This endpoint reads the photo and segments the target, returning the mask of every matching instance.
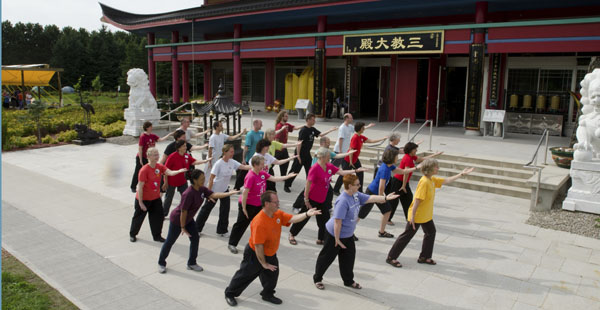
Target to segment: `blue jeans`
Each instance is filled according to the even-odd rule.
[[[162,266],[166,266],[166,259],[168,256],[173,245],[176,241],[181,233],[181,228],[179,224],[174,224],[170,222],[168,234],[166,240],[163,244],[159,257],[158,264]],[[194,219],[185,225],[186,230],[191,234],[190,241],[190,246],[188,262],[187,264],[188,266],[196,264],[196,259],[198,254],[199,240],[198,232],[196,228],[196,224]]]

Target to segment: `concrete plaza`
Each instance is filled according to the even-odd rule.
[[[435,267],[416,263],[423,232],[418,233],[399,259],[405,267],[396,269],[383,262],[394,240],[377,238],[380,215],[376,208],[357,228],[357,256],[355,266],[355,280],[363,286],[362,291],[343,287],[335,261],[325,276],[325,291],[317,290],[311,281],[320,246],[316,245],[316,221],[311,220],[297,238],[299,245],[293,246],[287,242],[288,229],[284,227],[279,251],[280,275],[276,295],[285,302],[279,307],[260,300],[260,283],[257,279],[238,299],[240,309],[278,308],[283,309],[554,309],[600,309],[600,240],[536,227],[524,224],[529,215],[529,200],[448,187],[437,191],[434,214],[437,234],[433,258],[439,263]],[[228,252],[226,239],[215,235],[217,211],[213,210],[200,241],[199,263],[206,271],[198,273],[186,269],[189,240],[180,237],[167,260],[169,269],[165,275],[157,273],[157,261],[161,244],[152,241],[148,224],[144,224],[136,243],[129,242],[128,232],[133,210],[134,195],[129,190],[137,146],[106,143],[81,147],[70,145],[42,149],[4,153],[2,157],[2,246],[83,309],[228,309],[223,292],[243,257]],[[465,137],[456,129],[436,129],[432,148],[450,153],[508,159],[526,163],[534,151],[538,136],[509,138],[505,140]],[[282,184],[278,184],[281,208],[288,212],[306,177],[301,171],[291,194],[284,193]],[[379,124],[367,134],[374,137],[388,134],[394,124]],[[388,227],[389,231],[397,236],[403,231],[405,220],[395,216],[396,226]],[[254,116],[264,120],[263,130],[273,125],[273,113]],[[232,201],[230,216],[230,228],[237,215],[237,205]],[[568,142],[566,138],[551,138],[551,145],[563,145]],[[322,130],[340,123],[316,124]],[[302,124],[293,115],[289,117],[294,124]],[[428,148],[427,135],[421,135],[425,140],[423,150]],[[365,183],[372,181],[372,174],[366,174]],[[164,221],[163,236],[167,233],[168,222]],[[250,119],[244,118],[243,123],[249,129]],[[168,143],[157,144],[161,152]]]

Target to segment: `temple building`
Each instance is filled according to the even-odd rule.
[[[596,1],[570,0],[488,0],[438,0],[426,1],[404,0],[205,0],[203,6],[177,11],[147,15],[124,12],[101,4],[104,21],[126,31],[148,37],[148,67],[151,91],[156,95],[156,62],[171,62],[172,68],[173,102],[189,101],[190,64],[203,64],[204,97],[208,100],[215,95],[219,80],[223,79],[226,92],[238,105],[243,101],[264,102],[268,107],[276,100],[283,102],[292,76],[300,77],[310,67],[309,90],[317,114],[325,115],[325,101],[333,95],[348,104],[349,111],[357,117],[396,122],[409,117],[413,123],[431,119],[438,126],[463,126],[466,130],[479,133],[484,109],[504,110],[507,116],[506,131],[535,134],[548,127],[554,135],[568,135],[575,123],[576,105],[569,91],[577,92],[592,56],[600,56],[600,3]],[[169,44],[156,44],[157,38],[169,38]]]

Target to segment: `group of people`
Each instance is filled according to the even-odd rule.
[[[2,95],[2,100],[3,108],[7,109],[13,107],[11,108],[16,108],[21,110],[30,105],[33,99],[33,95],[29,91],[25,91],[24,93],[20,90],[16,90],[11,93],[7,90],[3,90]]]
[[[447,179],[436,177],[439,165],[435,158],[440,152],[424,157],[417,156],[418,144],[409,142],[402,148],[398,147],[400,136],[393,133],[371,181],[363,194],[364,169],[359,158],[364,143],[377,143],[389,138],[369,139],[362,134],[375,124],[353,123],[352,114],[345,114],[333,152],[329,149],[330,139],[325,136],[339,128],[335,127],[323,132],[315,128],[315,115],[308,113],[304,125],[296,127],[289,123],[287,111],[278,113],[274,129],[262,130],[262,120],[253,120],[253,129],[246,134],[242,162],[233,159],[235,151],[232,145],[224,142],[239,138],[246,130],[232,137],[222,133],[223,127],[219,121],[214,122],[208,145],[194,146],[187,142],[189,119],[176,131],[162,138],[152,134],[152,123],[144,123],[144,132],[140,137],[136,168],[131,187],[136,193],[129,240],[134,242],[147,212],[154,241],[163,242],[158,261],[159,273],[166,273],[166,260],[172,247],[181,233],[190,239],[188,270],[203,271],[196,261],[200,235],[212,209],[220,202],[220,207],[217,234],[228,239],[228,249],[235,254],[239,253],[237,247],[246,230],[250,225],[250,239],[244,250],[240,267],[225,290],[225,301],[232,306],[238,305],[236,299],[251,282],[259,276],[263,286],[262,299],[275,304],[283,302],[274,295],[279,266],[277,256],[282,226],[290,226],[288,241],[292,246],[297,244],[296,238],[311,217],[316,217],[318,229],[316,244],[323,246],[317,258],[313,279],[316,289],[324,289],[323,277],[329,266],[338,258],[341,277],[345,286],[360,290],[361,285],[355,281],[353,271],[356,254],[356,226],[360,219],[366,218],[375,203],[383,214],[377,237],[394,238],[386,229],[386,225],[395,225],[391,220],[398,205],[402,205],[407,224],[403,233],[397,238],[384,261],[395,267],[402,267],[398,257],[422,225],[425,234],[422,251],[417,261],[426,264],[435,265],[432,254],[436,231],[433,221],[433,203],[436,189],[474,171],[471,167]],[[293,206],[296,216],[279,210],[279,200],[275,183],[284,182],[284,191],[290,192],[295,178],[303,167],[306,173],[306,181]],[[238,216],[229,234],[228,227],[230,196],[238,193]],[[175,142],[168,146],[160,162],[155,143],[174,135]],[[422,176],[413,195],[408,181],[415,169],[421,169]],[[207,160],[196,160],[189,152],[209,147]],[[181,193],[180,204],[168,214],[175,190]],[[169,217],[169,228],[166,240],[161,235],[163,218]],[[299,130],[297,143],[288,143],[288,133]],[[311,151],[315,138],[320,138],[320,146],[313,157]],[[193,167],[204,163],[207,175]],[[230,189],[230,178],[236,172],[236,184]],[[163,206],[160,196],[161,189],[167,192]],[[280,177],[274,175],[274,165],[279,165]],[[294,155],[290,156],[287,148],[295,148]],[[331,184],[334,175],[339,175],[335,185]],[[288,162],[294,160],[288,172]],[[192,183],[189,188],[186,178]]]

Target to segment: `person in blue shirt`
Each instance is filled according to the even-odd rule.
[[[416,170],[416,167],[404,169],[398,168],[394,165],[397,161],[399,151],[391,148],[385,150],[382,156],[382,161],[383,163],[377,172],[373,180],[367,188],[366,194],[369,195],[375,194],[384,195],[386,186],[393,174],[407,174]],[[393,235],[385,231],[385,228],[388,222],[391,212],[391,207],[386,201],[382,203],[377,203],[377,205],[383,215],[382,218],[379,231],[378,236],[382,238],[393,238]],[[360,208],[359,219],[365,219],[373,207],[373,203],[367,203]]]
[[[264,133],[265,132],[261,131],[262,125],[262,121],[258,119],[253,121],[253,130],[248,132],[246,135],[245,141],[243,149],[242,164],[245,165],[249,163],[251,158],[255,154],[257,143],[264,137]],[[240,189],[243,187],[245,175],[249,172],[246,170],[238,170],[236,177],[236,181],[233,189]]]

